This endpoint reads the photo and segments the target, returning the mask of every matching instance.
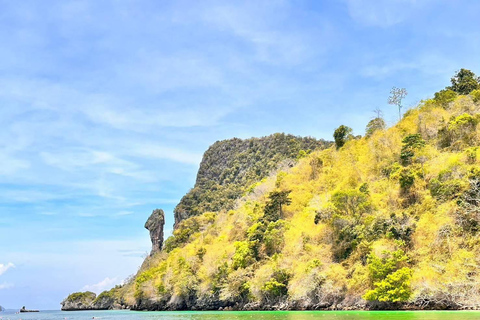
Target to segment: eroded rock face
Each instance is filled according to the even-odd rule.
[[[97,310],[106,310],[117,309],[121,309],[121,305],[120,307],[116,302],[114,297],[107,294],[101,294],[93,301],[92,305],[92,309]]]
[[[145,224],[145,228],[150,231],[150,236],[152,244],[152,249],[151,254],[154,254],[156,252],[161,251],[163,243],[164,237],[164,228],[165,220],[164,211],[161,209],[155,209],[152,213],[148,219]]]
[[[92,304],[96,298],[96,294],[92,292],[86,291],[88,292],[79,292],[71,294],[63,301],[61,302],[62,308],[60,309],[64,311],[79,310],[92,310]]]
[[[124,308],[116,299],[112,290],[108,291],[103,291],[98,297],[95,293],[87,291],[88,292],[79,292],[71,294],[63,301],[61,303],[62,307],[61,310],[64,311],[96,310],[109,310],[116,309],[116,310]]]

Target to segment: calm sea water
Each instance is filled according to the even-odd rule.
[[[379,320],[383,319],[392,320],[461,320],[480,319],[480,311],[375,311],[371,312],[365,311],[299,311],[285,312],[281,311],[271,312],[144,312],[122,311],[88,311],[72,312],[50,311],[44,311],[37,313],[26,313],[22,314],[6,313],[0,313],[0,320],[65,320],[97,319],[110,320],[133,320],[137,319],[144,320],[152,320],[156,319],[163,320],[245,320],[310,320],[316,319],[321,320]]]

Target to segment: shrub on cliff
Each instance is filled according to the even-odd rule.
[[[412,293],[410,282],[412,275],[412,270],[406,266],[408,262],[408,258],[403,250],[400,249],[391,253],[383,252],[383,257],[378,257],[372,254],[368,259],[368,267],[371,281],[373,281],[374,289],[367,291],[363,298],[370,301],[393,302],[400,302],[407,301],[410,297]]]
[[[454,101],[457,95],[458,94],[454,91],[450,89],[444,89],[437,92],[434,94],[434,98],[435,102],[442,106],[443,108],[447,107],[449,103]]]

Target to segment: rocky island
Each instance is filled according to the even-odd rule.
[[[21,313],[28,313],[35,312],[39,312],[39,310],[30,310],[25,308],[27,307],[23,306],[19,311]]]
[[[420,309],[478,309],[480,305],[480,91],[480,79],[464,68],[452,80],[452,84],[406,112],[397,124],[387,129],[384,119],[377,117],[368,122],[364,136],[355,136],[349,127],[342,125],[334,131],[335,143],[281,134],[244,140],[234,139],[216,142],[204,154],[195,185],[182,199],[175,209],[175,224],[172,236],[163,241],[164,212],[156,209],[145,224],[152,241],[152,250],[133,279],[123,285],[101,294],[83,299],[80,293],[68,296],[61,309],[97,308],[96,302],[102,294],[110,298],[108,308],[127,308],[137,310],[281,310]]]

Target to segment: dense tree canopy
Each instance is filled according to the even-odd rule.
[[[291,199],[289,198],[290,190],[286,190],[284,191],[272,191],[268,197],[269,201],[267,202],[264,210],[266,219],[270,221],[275,221],[279,219],[283,218],[283,214],[282,207],[291,203]]]
[[[457,72],[451,79],[451,86],[447,88],[461,95],[466,95],[475,90],[480,89],[480,77],[476,76],[473,72],[467,69],[462,69]]]
[[[353,137],[352,133],[352,129],[350,127],[343,125],[341,125],[335,130],[333,135],[334,137],[335,144],[337,148],[338,149],[342,147],[346,142],[347,140],[352,138]]]

